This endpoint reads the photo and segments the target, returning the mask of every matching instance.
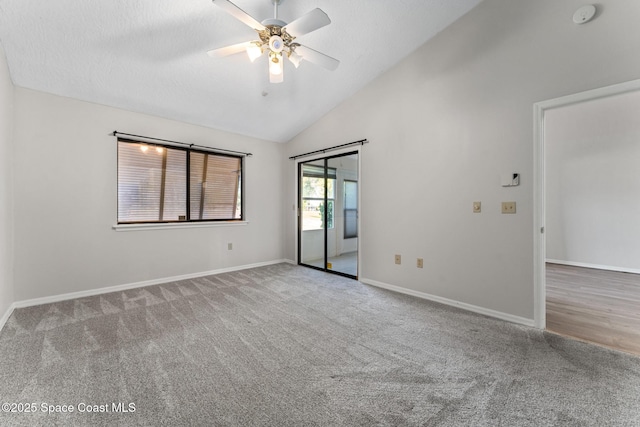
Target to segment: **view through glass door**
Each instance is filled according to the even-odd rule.
[[[358,152],[345,154],[306,162],[299,163],[299,186],[300,192],[299,209],[299,235],[298,256],[299,264],[355,278],[358,276],[358,162]]]

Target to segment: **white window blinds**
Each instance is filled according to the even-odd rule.
[[[241,159],[236,157],[229,157],[197,152],[190,152],[190,206],[191,218],[200,220],[233,218],[231,219],[239,219],[241,213],[239,207],[241,196],[240,174],[241,170]]]
[[[118,139],[118,223],[172,222],[183,221],[226,220],[242,220],[242,158],[237,156],[222,155],[166,146],[149,144]]]

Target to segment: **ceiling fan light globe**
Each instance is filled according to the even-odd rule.
[[[281,75],[283,71],[283,65],[282,56],[280,55],[273,55],[273,56],[269,62],[269,70],[270,74],[275,75]]]
[[[269,77],[270,83],[282,83],[284,79],[283,61],[281,60],[277,62],[269,61]]]
[[[262,55],[262,49],[258,46],[254,44],[250,45],[246,49],[247,54],[251,62],[253,62],[259,57]]]
[[[294,51],[292,51],[288,57],[289,59],[295,67],[296,68],[298,68],[303,58]]]
[[[282,83],[283,81],[283,74],[273,75],[275,74],[270,74],[270,83]]]

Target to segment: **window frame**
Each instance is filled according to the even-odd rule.
[[[357,220],[358,214],[357,199],[358,201],[358,181],[353,179],[343,179],[343,208],[344,214],[343,235],[343,239],[348,239],[357,238],[358,236]],[[348,204],[347,199],[348,194],[347,187],[348,184],[351,184],[355,185],[356,208],[347,207]],[[351,217],[355,222],[354,230],[351,234],[349,228]],[[353,217],[349,216],[349,213],[353,213]]]
[[[116,230],[131,230],[153,228],[167,228],[200,227],[219,225],[242,225],[247,224],[245,202],[245,155],[227,153],[200,148],[186,147],[134,139],[118,137],[116,143],[116,225],[112,226]],[[119,145],[120,143],[141,144],[151,147],[158,147],[185,152],[185,188],[186,192],[185,205],[185,220],[154,220],[132,221],[121,221],[119,217],[120,196],[119,191],[120,184],[119,177]],[[229,157],[239,160],[238,182],[237,189],[240,193],[240,218],[191,219],[191,153],[197,153],[222,157]]]

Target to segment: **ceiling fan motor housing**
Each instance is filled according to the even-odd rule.
[[[272,52],[280,53],[286,50],[288,54],[291,49],[291,45],[295,37],[291,36],[284,27],[287,23],[278,19],[272,18],[262,21],[262,25],[264,25],[265,29],[258,32],[260,38],[263,45],[267,45]]]
[[[260,23],[266,27],[279,27],[281,28],[287,25],[287,23],[281,20],[274,18],[269,18],[264,20]]]

